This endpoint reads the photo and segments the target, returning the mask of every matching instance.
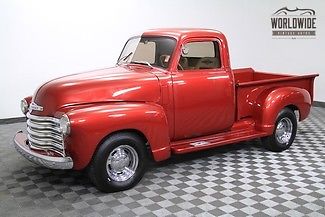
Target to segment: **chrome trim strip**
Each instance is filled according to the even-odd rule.
[[[30,111],[34,110],[39,111],[43,111],[44,108],[41,106],[37,104],[33,101],[30,103],[29,109]]]
[[[41,130],[47,130],[45,129],[56,131],[54,132],[61,133],[62,130],[57,126],[50,124],[45,124],[44,122],[42,123],[35,123],[33,120],[29,119],[27,121],[27,125],[32,127],[33,128]]]
[[[52,141],[53,140],[54,140],[61,143],[63,142],[63,140],[62,136],[57,135],[52,133],[49,131],[45,132],[41,131],[36,131],[29,127],[27,127],[27,132],[33,136],[33,137],[37,137],[37,138],[41,139],[41,140],[46,138]]]
[[[62,145],[58,143],[44,140],[45,139],[41,140],[38,140],[32,137],[28,134],[27,133],[27,137],[29,141],[38,145],[43,146],[52,146],[62,150]]]
[[[55,149],[55,147],[43,146],[39,146],[34,143],[30,142],[31,141],[28,141],[29,145],[29,147],[33,149],[48,152],[46,151],[51,151],[56,153],[62,156],[62,157],[66,157],[65,156],[62,152],[63,151]]]
[[[45,121],[49,121],[59,124],[59,119],[53,117],[37,116],[33,115],[28,112],[27,114],[27,118],[34,120]]]
[[[20,131],[15,135],[14,140],[14,145],[17,151],[23,156],[30,161],[34,163],[48,168],[55,169],[72,169],[73,167],[73,161],[71,157],[55,157],[43,155],[40,154],[35,152],[28,147],[26,143],[27,139],[27,138],[26,134],[25,134]]]
[[[194,142],[190,143],[191,146],[198,147],[208,145],[212,144],[211,143],[207,141],[196,141],[198,142]]]

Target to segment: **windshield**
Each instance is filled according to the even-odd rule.
[[[124,48],[118,60],[118,64],[126,64],[130,63],[141,64],[145,64],[149,66],[154,66],[163,68],[167,68],[169,65],[170,59],[176,44],[176,40],[172,38],[168,37],[163,37],[159,36],[159,37],[142,36],[140,37],[134,37],[128,40],[124,47]]]

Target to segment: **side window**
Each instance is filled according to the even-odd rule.
[[[220,68],[221,66],[220,57],[219,46],[218,42],[214,41],[200,41],[196,42],[191,42],[184,45],[182,49],[182,53],[178,64],[178,70],[192,70],[207,69],[211,69]]]

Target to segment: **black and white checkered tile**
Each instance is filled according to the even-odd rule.
[[[313,108],[309,119],[300,123],[297,137],[291,149],[281,153],[274,153],[261,148],[258,141],[246,142],[204,152],[175,157],[165,162],[158,164],[153,164],[140,183],[132,189],[122,192],[108,194],[98,192],[90,182],[85,174],[81,172],[49,170],[32,164],[16,153],[12,145],[12,137],[17,130],[25,127],[24,123],[0,125],[0,216],[148,216],[295,216],[325,216],[325,108]]]

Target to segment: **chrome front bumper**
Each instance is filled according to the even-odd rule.
[[[34,163],[48,168],[55,169],[72,169],[73,167],[73,161],[71,157],[55,157],[43,155],[36,152],[29,148],[29,147],[26,142],[27,142],[27,135],[20,131],[15,135],[14,140],[14,144],[17,151],[23,156],[30,161]]]

